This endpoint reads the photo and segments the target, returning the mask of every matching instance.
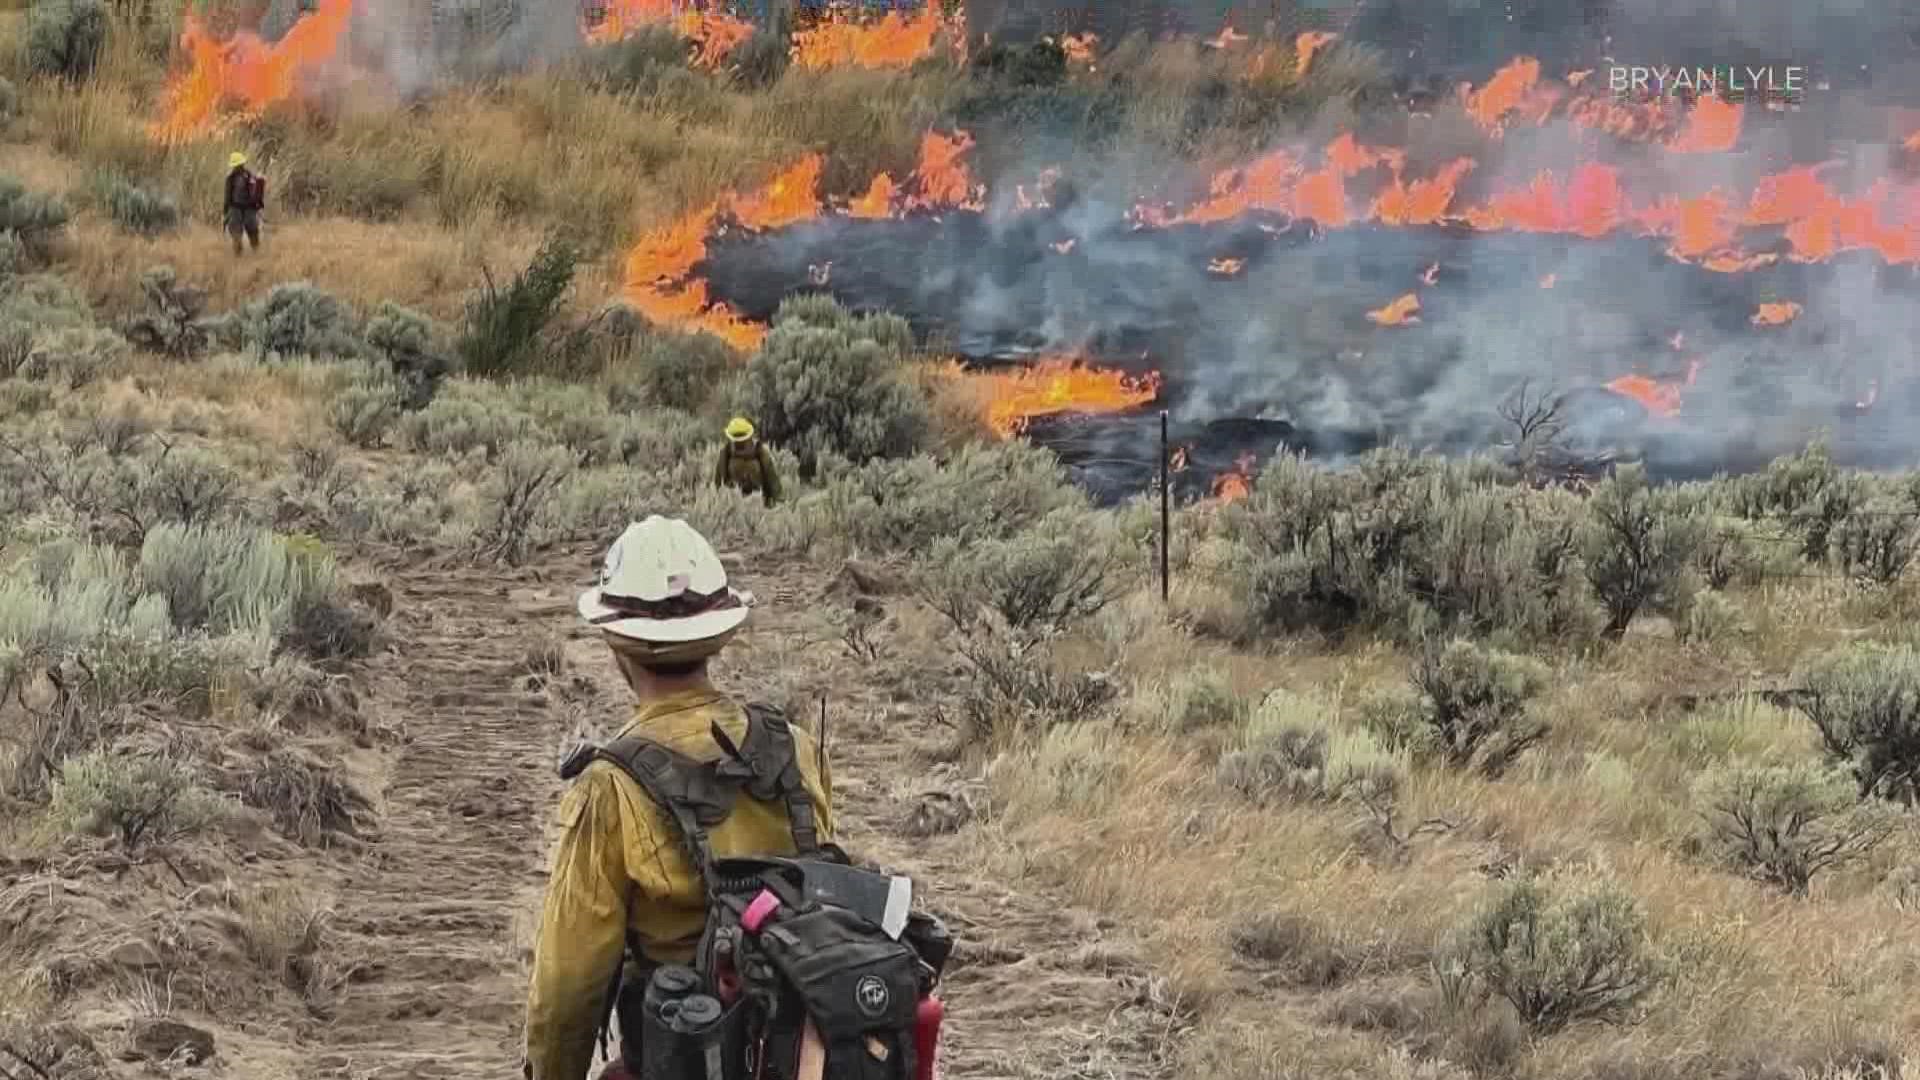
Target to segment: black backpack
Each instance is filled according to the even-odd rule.
[[[626,961],[609,988],[601,1040],[617,1017],[623,1063],[635,1080],[797,1080],[811,1059],[818,1076],[843,1080],[914,1080],[932,1075],[932,1061],[920,1061],[936,1041],[941,1007],[934,995],[952,943],[939,919],[907,912],[908,881],[855,867],[837,845],[819,843],[814,806],[802,780],[790,726],[780,709],[749,704],[746,736],[737,747],[716,723],[711,731],[724,756],[702,763],[638,735],[578,748],[562,766],[561,777],[570,780],[596,759],[623,770],[665,811],[708,894],[708,916],[692,968],[652,965],[629,940]],[[785,802],[797,852],[794,858],[714,858],[707,831],[725,820],[742,792],[758,801]]]

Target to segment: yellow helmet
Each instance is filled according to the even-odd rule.
[[[742,417],[735,417],[726,425],[725,432],[727,438],[733,442],[743,442],[750,439],[754,436],[754,427],[748,420]]]
[[[230,154],[229,161],[229,169],[241,167],[247,163],[247,157],[245,153],[239,151],[235,151]]]

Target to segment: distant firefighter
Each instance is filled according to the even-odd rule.
[[[774,506],[781,497],[780,480],[770,451],[757,439],[753,425],[746,418],[736,417],[725,428],[727,443],[722,449],[714,474],[714,484],[718,487],[732,486],[743,494],[761,493],[766,506]]]
[[[264,207],[265,193],[265,179],[247,169],[247,155],[237,151],[231,154],[229,160],[230,171],[226,178],[223,212],[225,228],[231,237],[236,257],[243,252],[242,241],[243,235],[255,251],[260,245],[260,213]]]

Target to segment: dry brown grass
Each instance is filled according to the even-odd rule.
[[[1522,1076],[1597,1076],[1613,1061],[1659,1076],[1744,1075],[1741,1063],[1814,1070],[1900,1042],[1915,1022],[1920,956],[1880,879],[1914,854],[1912,842],[1826,884],[1813,901],[1795,901],[1690,858],[1687,842],[1697,822],[1687,795],[1699,771],[1736,758],[1802,759],[1818,751],[1805,719],[1747,696],[1706,702],[1690,713],[1665,703],[1668,693],[1738,690],[1756,669],[1708,655],[1677,666],[1672,641],[1630,640],[1613,654],[1563,664],[1540,710],[1556,726],[1502,781],[1421,765],[1401,799],[1396,832],[1424,819],[1447,819],[1455,828],[1403,844],[1386,839],[1376,818],[1361,807],[1309,805],[1257,810],[1224,793],[1212,776],[1221,733],[1131,736],[1106,728],[1059,731],[993,764],[994,828],[985,858],[1009,875],[1033,871],[1097,910],[1119,912],[1147,934],[1153,959],[1179,999],[1202,1009],[1202,1024],[1185,1043],[1193,1076],[1458,1075],[1404,1054],[1409,1049],[1514,1065]],[[1488,873],[1589,863],[1611,867],[1645,906],[1658,944],[1676,962],[1677,979],[1636,1026],[1575,1029],[1528,1050],[1503,1020],[1442,1015],[1429,984],[1428,963],[1491,889]],[[1082,640],[1084,662],[1119,666],[1144,688],[1188,670],[1209,669],[1247,695],[1275,685],[1307,692],[1351,726],[1368,691],[1399,686],[1408,659],[1374,647],[1344,654],[1257,655],[1204,644],[1159,626],[1126,640]],[[1744,596],[1750,617],[1771,606],[1788,639],[1749,636],[1736,651],[1784,664],[1829,641],[1857,594],[1820,586]],[[1330,991],[1357,993],[1374,1004],[1328,1010]],[[1384,994],[1404,1016],[1370,1020]]]
[[[264,224],[261,249],[236,258],[224,233],[217,226],[197,224],[154,239],[131,237],[101,219],[84,217],[72,228],[62,272],[107,311],[140,311],[139,274],[147,268],[171,264],[183,281],[208,290],[209,311],[225,311],[258,298],[279,283],[308,279],[366,313],[388,299],[448,321],[458,319],[465,294],[481,282],[483,265],[499,279],[523,265],[537,244],[537,237],[493,223],[477,223],[458,232],[340,218],[282,218],[269,214]],[[582,290],[590,293],[597,284],[589,277]]]

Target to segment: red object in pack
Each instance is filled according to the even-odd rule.
[[[915,1080],[938,1080],[937,1053],[940,1031],[944,1015],[944,1005],[937,997],[925,996],[919,1002],[917,1008],[915,1034],[917,1067]]]

